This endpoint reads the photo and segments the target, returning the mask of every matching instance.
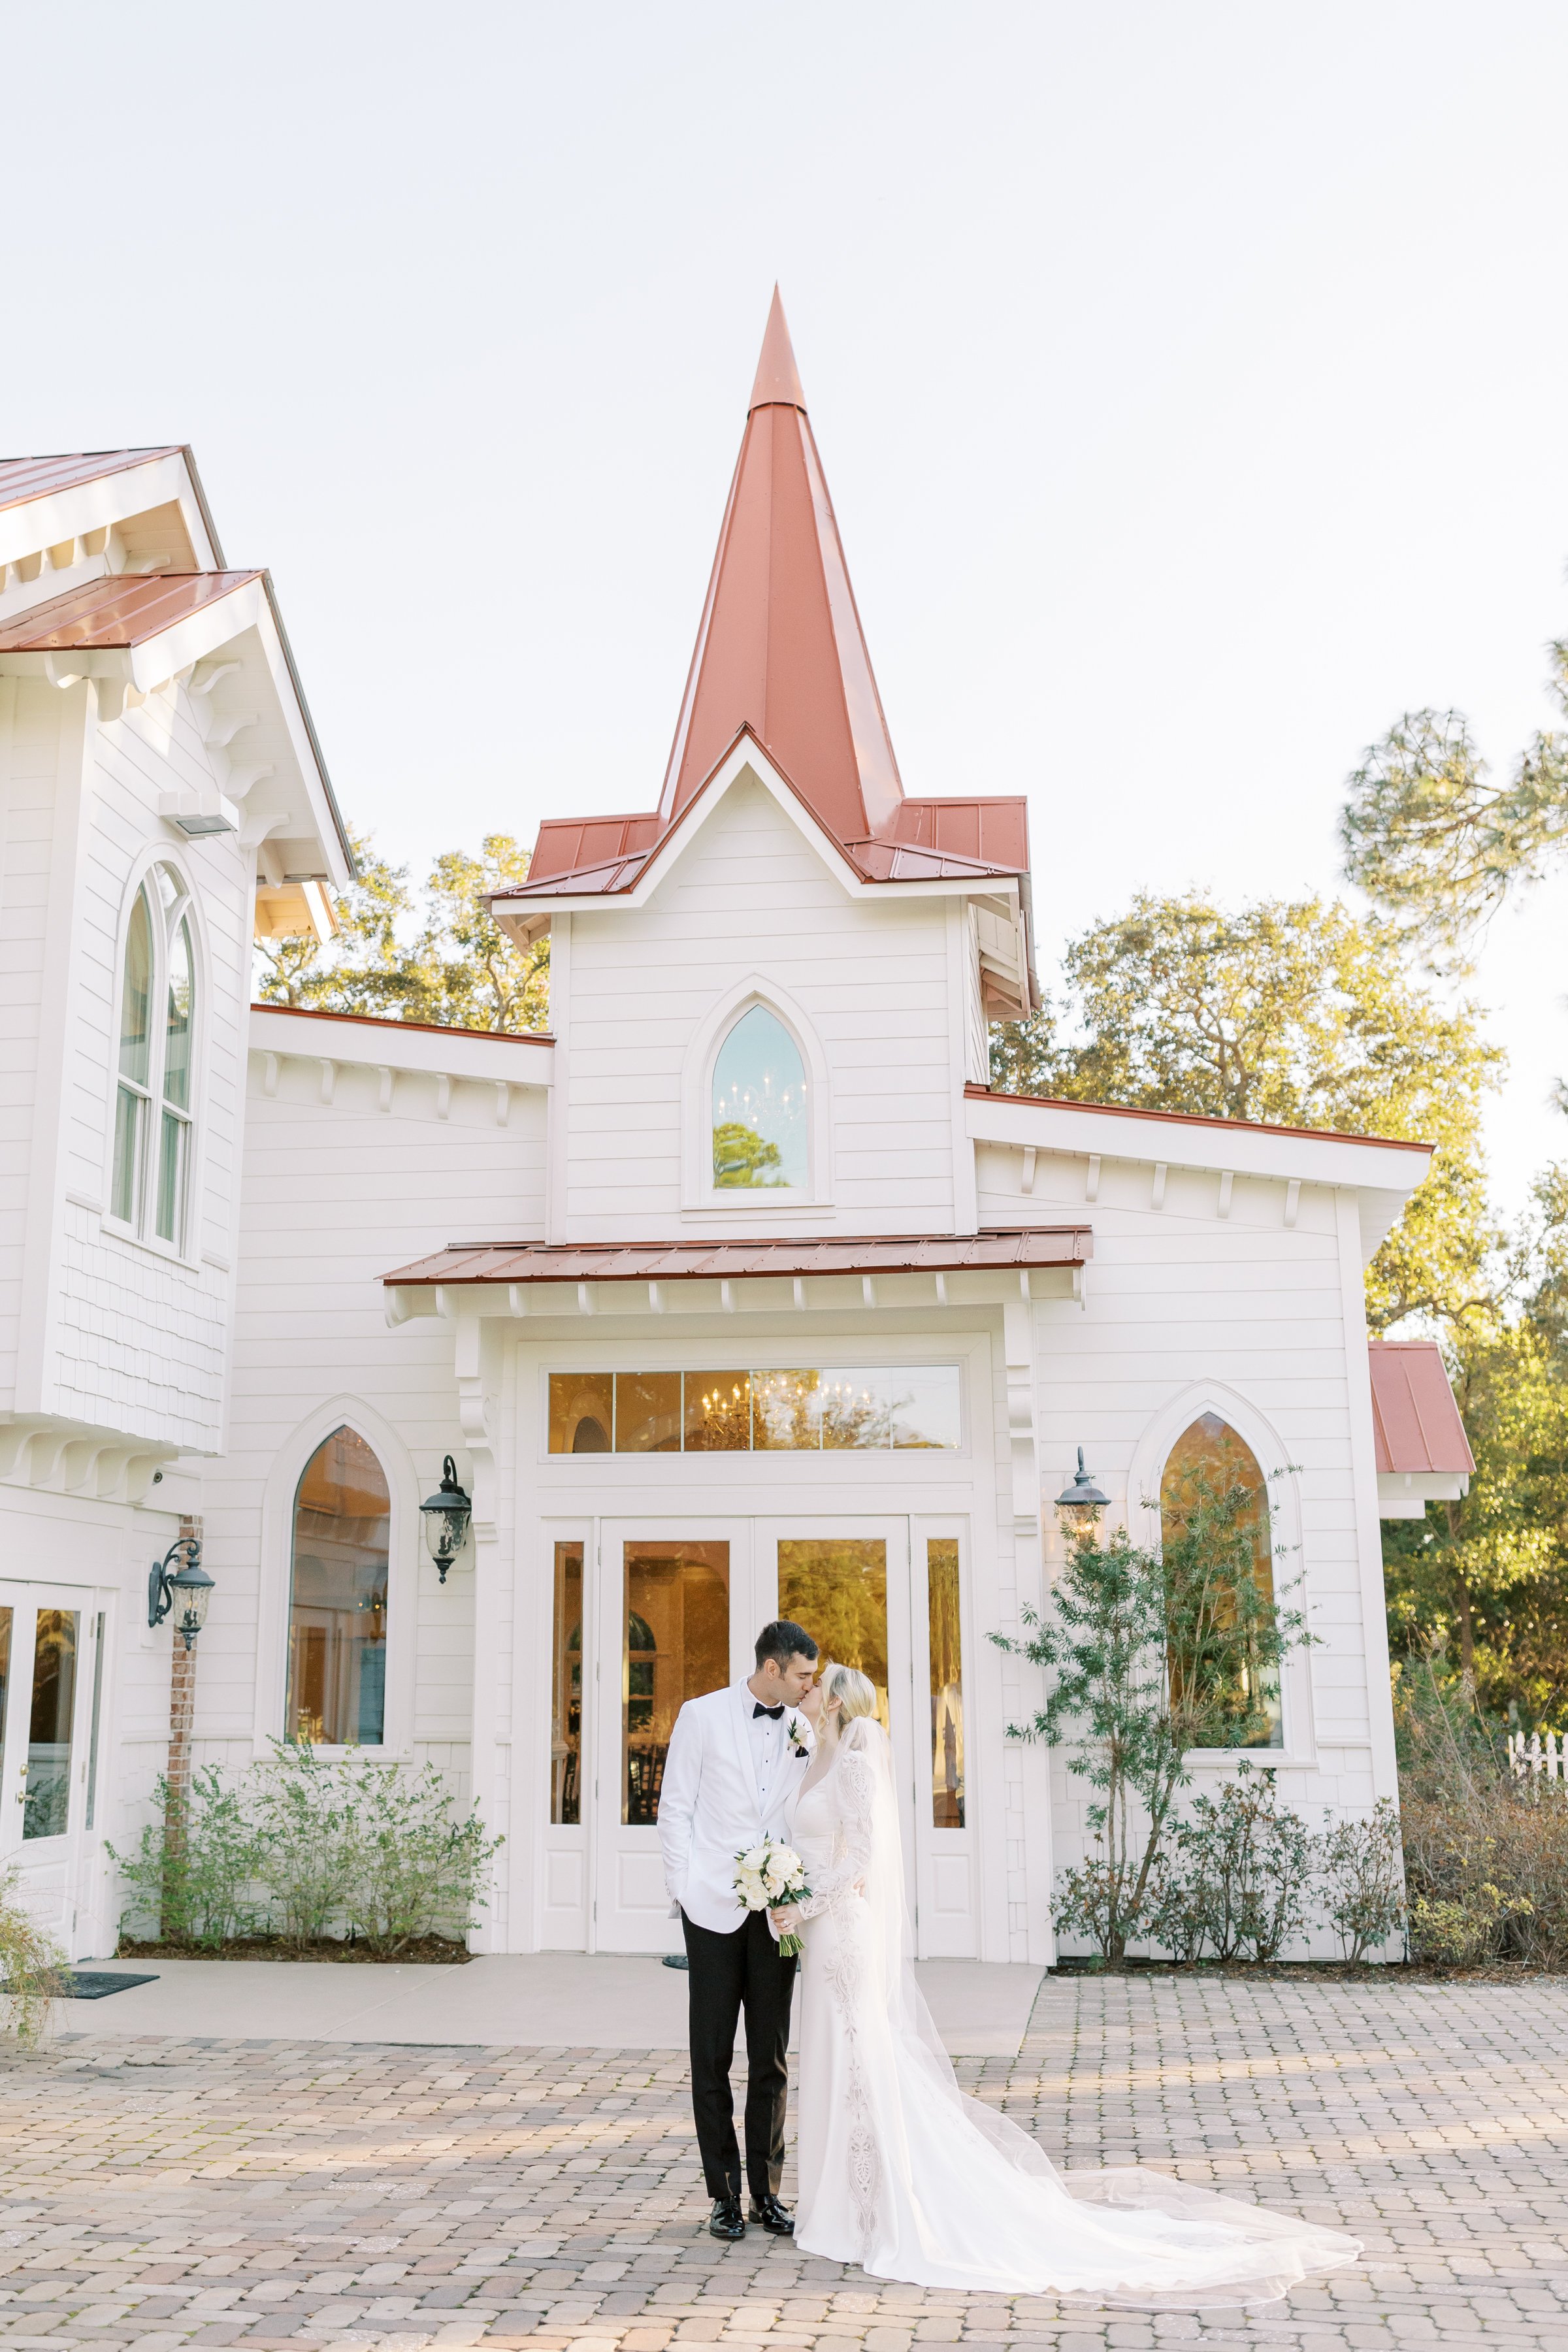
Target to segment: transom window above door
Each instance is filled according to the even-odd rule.
[[[160,863],[141,885],[132,904],[121,961],[117,1076],[108,1215],[130,1233],[183,1249],[185,1244],[192,1155],[196,975],[189,890],[173,868]]]
[[[549,1378],[548,1449],[551,1454],[885,1451],[956,1449],[961,1443],[960,1374],[958,1366],[801,1368],[778,1370],[558,1372]]]

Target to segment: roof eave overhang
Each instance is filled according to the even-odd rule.
[[[1434,1145],[1276,1129],[1219,1119],[1213,1121],[1121,1107],[989,1097],[977,1092],[965,1096],[966,1130],[971,1139],[1059,1152],[1320,1183],[1387,1195],[1401,1206],[1427,1174]]]
[[[1003,897],[1017,908],[1023,877],[1012,873],[982,871],[948,877],[873,880],[860,871],[846,848],[824,827],[798,790],[748,729],[743,729],[697,793],[684,805],[629,886],[611,891],[530,893],[527,888],[493,896],[489,902],[496,919],[508,929],[536,935],[552,914],[640,908],[647,904],[674,863],[742,772],[749,770],[810,844],[849,898],[871,902],[894,895],[906,898]]]
[[[124,521],[140,513],[172,503],[178,503],[199,569],[227,569],[189,446],[155,453],[61,488],[47,491],[0,510],[0,564],[34,552],[37,549]]]

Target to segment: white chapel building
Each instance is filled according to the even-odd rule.
[[[1062,1756],[1006,1738],[1040,1694],[986,1637],[1043,1602],[1063,1548],[1055,1503],[1083,1457],[1120,1519],[1152,1536],[1163,1489],[1208,1461],[1268,1479],[1260,1566],[1281,1545],[1318,1638],[1286,1663],[1258,1749],[1288,1801],[1319,1820],[1396,1794],[1378,1520],[1461,1491],[1470,1460],[1435,1349],[1367,1345],[1363,1267],[1428,1167],[1426,1146],[998,1095],[988,1085],[987,1023],[1031,1009],[1037,926],[1056,940],[1054,874],[1031,881],[1023,798],[910,799],[901,784],[781,310],[774,302],[665,780],[626,778],[627,813],[544,821],[526,885],[495,902],[517,939],[551,938],[551,1034],[500,1036],[252,1004],[251,940],[331,928],[353,858],[268,573],[227,568],[188,448],[0,461],[0,1853],[76,1958],[112,1952],[121,1897],[107,1845],[132,1843],[169,1755],[173,1629],[149,1623],[149,1569],[190,1533],[216,1587],[195,1653],[195,1759],[243,1766],[279,1738],[437,1765],[503,1838],[478,1949],[664,1952],[672,1939],[654,1828],[666,1742],[682,1700],[748,1671],[755,1630],[782,1612],[875,1678],[898,1762],[918,1948],[926,1956],[1050,1959],[1053,1875],[1083,1853],[1083,1797]],[[464,1547],[438,1570],[419,1512],[448,1458],[473,1510]]]

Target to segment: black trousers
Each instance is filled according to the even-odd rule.
[[[715,2199],[740,2195],[742,2181],[730,2074],[739,2015],[744,2010],[748,2075],[744,2124],[746,2180],[753,2197],[778,2192],[783,2170],[787,2090],[787,2045],[796,1960],[781,1958],[763,1912],[752,1912],[734,1933],[710,1932],[681,1915],[689,1965],[690,2055],[695,2126],[708,2193]]]

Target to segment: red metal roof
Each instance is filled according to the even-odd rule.
[[[500,1042],[552,1045],[555,1042],[553,1033],[478,1030],[449,1024],[436,1024],[404,1020],[358,1012],[342,1012],[324,1008],[299,1006],[262,1000],[252,1000],[250,1010],[315,1021],[343,1022],[445,1035],[472,1036]]]
[[[1153,1108],[1117,1105],[1076,1098],[1016,1095],[967,1081],[963,1090],[966,1098],[1006,1104],[1073,1111],[1132,1119],[1163,1121],[1187,1126],[1239,1129],[1260,1134],[1327,1140],[1433,1154],[1437,1147],[1434,1143],[1337,1130],[1294,1127],[1258,1120],[1235,1119],[1217,1115],[1184,1114]]]
[[[1439,1349],[1435,1341],[1373,1341],[1369,1343],[1377,1472],[1381,1474],[1472,1474],[1475,1465]]]
[[[1092,1228],[1079,1225],[984,1231],[973,1236],[875,1236],[628,1244],[550,1244],[535,1243],[458,1244],[384,1277],[386,1286],[640,1281],[972,1271],[1084,1264],[1092,1255]]]
[[[548,822],[541,826],[527,884],[504,897],[614,894],[633,887],[646,863],[744,733],[750,733],[865,879],[881,882],[1024,875],[1029,866],[1024,797],[906,802],[776,288],[658,810],[646,814]]]
[[[166,446],[0,459],[0,510],[158,459],[181,454],[180,444]]]
[[[263,576],[259,571],[104,576],[26,610],[0,627],[0,653],[132,647],[155,636],[207,604]]]

